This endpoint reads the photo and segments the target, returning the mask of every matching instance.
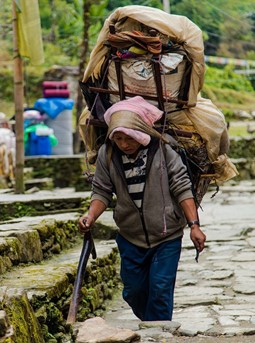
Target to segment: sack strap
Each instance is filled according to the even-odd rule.
[[[114,61],[117,78],[119,91],[120,100],[124,100],[125,98],[125,92],[123,79],[121,67],[121,59],[116,56],[116,54],[117,48],[113,47],[111,48],[114,56]],[[111,34],[115,34],[115,26],[112,24],[109,25],[109,30]]]

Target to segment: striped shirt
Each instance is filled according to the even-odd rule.
[[[143,150],[139,151],[135,159],[131,158],[126,155],[122,155],[122,160],[126,179],[129,193],[132,199],[138,208],[141,208],[142,204],[143,194],[145,184],[146,174],[146,167],[148,148]]]

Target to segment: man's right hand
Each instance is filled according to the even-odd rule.
[[[95,221],[93,217],[89,215],[85,215],[81,217],[80,217],[78,222],[79,232],[83,234],[89,231],[93,225],[94,225]]]
[[[80,218],[78,222],[79,231],[83,234],[89,231],[93,226],[98,217],[103,213],[106,208],[106,205],[100,200],[96,199],[92,201],[89,209],[87,214],[81,217]]]

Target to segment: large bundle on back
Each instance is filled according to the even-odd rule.
[[[184,150],[185,158],[191,161],[190,166],[193,179],[200,202],[207,186],[213,178],[224,182],[236,175],[237,171],[226,155],[229,145],[226,123],[223,115],[210,100],[201,98],[199,94],[203,86],[205,69],[204,56],[204,49],[201,30],[185,16],[171,15],[158,9],[142,6],[125,6],[114,11],[106,20],[98,38],[97,43],[91,54],[83,79],[80,83],[87,105],[80,118],[80,131],[87,149],[87,157],[90,162],[94,162],[99,147],[104,141],[106,130],[103,114],[114,102],[139,95],[165,112],[162,121],[156,125],[159,131],[170,133]]]

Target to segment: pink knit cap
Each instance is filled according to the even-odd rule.
[[[126,111],[130,111],[135,113],[139,115],[146,123],[152,127],[156,121],[157,121],[162,117],[163,113],[164,112],[160,110],[155,106],[151,104],[145,100],[140,96],[135,96],[135,97],[120,101],[112,105],[104,114],[104,119],[108,126],[110,121],[111,116],[114,112],[118,112],[123,110]]]
[[[137,96],[132,98],[118,102],[112,105],[104,114],[104,119],[109,127],[111,119],[112,114],[118,112],[125,111],[125,115],[129,111],[134,113],[138,115],[145,123],[152,127],[155,122],[159,120],[162,116],[163,112],[153,105],[144,100],[141,96]],[[109,138],[112,139],[115,132],[122,132],[127,135],[131,137],[144,146],[148,145],[151,139],[150,135],[141,131],[130,128],[119,126],[110,133]]]

